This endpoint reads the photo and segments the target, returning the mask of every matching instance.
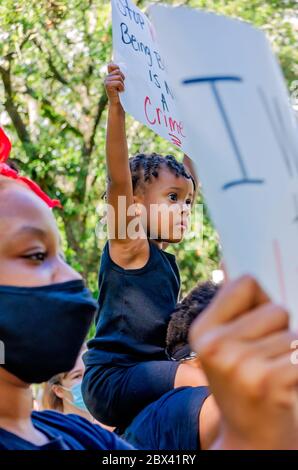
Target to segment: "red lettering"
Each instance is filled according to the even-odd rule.
[[[182,122],[180,120],[179,125],[179,134],[183,137],[185,138],[186,137],[184,133],[183,135],[183,129],[184,127]]]
[[[179,124],[176,120],[173,120],[170,116],[169,120],[169,124],[171,132],[176,132],[180,135],[184,137],[186,136],[182,134],[183,126],[183,125],[180,120]]]
[[[169,137],[170,136],[173,143],[179,147],[181,147],[182,142],[181,141],[178,137],[171,133],[169,133]]]
[[[146,96],[144,103],[144,109],[147,122],[152,125],[158,124],[170,130],[169,136],[171,137],[172,142],[176,145],[180,147],[182,143],[180,139],[177,135],[184,138],[187,137],[183,133],[183,124],[180,120],[179,122],[170,116],[167,115],[165,111],[158,107],[154,107],[151,102],[149,96]]]
[[[162,112],[160,108],[156,108],[157,117],[158,119],[158,123],[161,124],[160,114],[162,113]]]
[[[149,118],[147,111],[148,104],[151,105],[151,101],[149,97],[147,96],[146,96],[144,105],[146,118],[148,122],[152,125],[154,125],[156,123],[156,119],[154,117],[154,119],[152,122]]]

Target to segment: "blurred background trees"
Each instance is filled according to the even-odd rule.
[[[104,240],[98,240],[95,229],[99,222],[106,176],[104,154],[107,99],[103,87],[106,63],[110,60],[112,48],[110,4],[108,0],[15,0],[2,0],[0,6],[0,124],[5,127],[13,142],[12,158],[16,161],[21,171],[32,177],[53,197],[58,197],[62,202],[64,209],[56,212],[63,239],[66,257],[84,276],[95,294],[97,273]],[[144,0],[137,0],[138,7],[144,8],[151,3],[185,4],[194,7],[199,7],[247,20],[266,31],[279,58],[289,86],[293,84],[298,75],[298,36],[297,1],[277,0],[196,0],[151,2]],[[191,250],[187,249],[187,241],[170,249],[177,255],[180,265],[184,292],[198,280],[210,276],[211,271],[218,266],[219,256],[218,238],[211,224],[205,209],[203,241]],[[128,118],[127,127],[130,153],[155,151],[161,153],[173,153],[181,160],[181,153],[143,126]],[[201,194],[198,201],[204,202]]]

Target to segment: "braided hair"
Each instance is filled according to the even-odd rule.
[[[196,189],[194,180],[191,174],[187,172],[183,164],[177,161],[174,156],[170,155],[166,155],[165,157],[155,153],[150,154],[139,154],[129,159],[130,170],[132,176],[133,192],[143,182],[151,182],[153,178],[158,178],[160,168],[166,168],[170,170],[177,177],[181,176],[192,180],[194,186],[194,190]]]

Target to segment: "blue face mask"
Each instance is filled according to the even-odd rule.
[[[82,392],[81,388],[82,382],[78,382],[78,383],[74,385],[70,388],[65,388],[67,387],[62,386],[63,389],[69,391],[72,395],[73,398],[72,401],[68,400],[67,401],[77,408],[83,411],[88,411],[83,399]]]

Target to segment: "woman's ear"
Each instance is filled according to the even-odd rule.
[[[52,388],[53,393],[59,398],[62,399],[64,398],[64,395],[62,387],[59,385],[53,385]]]

